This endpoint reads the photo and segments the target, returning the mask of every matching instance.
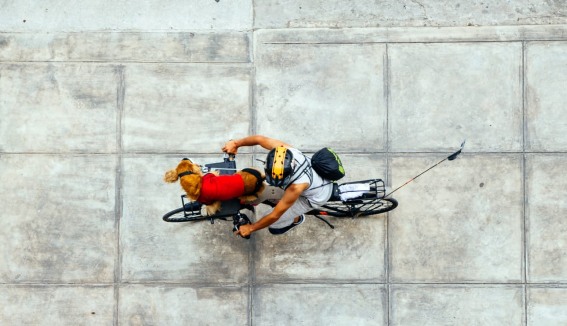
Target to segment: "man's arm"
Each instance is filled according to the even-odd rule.
[[[262,218],[256,222],[252,224],[246,225],[241,226],[239,231],[237,233],[244,237],[254,232],[269,226],[277,221],[295,202],[301,195],[310,185],[307,183],[300,184],[293,184],[288,187],[285,192],[282,198],[272,211],[272,212]]]
[[[246,146],[252,146],[259,145],[268,150],[270,150],[278,146],[291,147],[291,145],[287,144],[280,140],[275,139],[260,135],[253,135],[244,138],[235,140],[231,140],[226,143],[222,149],[222,151],[227,153],[236,154],[239,147]]]

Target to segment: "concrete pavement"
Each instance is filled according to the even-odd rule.
[[[563,99],[567,85],[567,5],[563,0],[538,3],[486,1],[481,3],[370,1],[210,1],[188,4],[182,1],[108,1],[80,5],[72,1],[43,3],[4,1],[0,13],[0,307],[0,325],[563,325],[567,323],[567,213],[565,165],[567,161],[567,110]],[[364,219],[333,220],[334,231],[314,218],[279,238],[261,230],[249,242],[231,236],[230,223],[167,224],[160,217],[179,205],[180,186],[163,183],[163,174],[186,155],[202,163],[218,161],[224,141],[257,132],[282,139],[309,153],[328,145],[339,151],[348,172],[344,181],[380,177],[394,188],[448,155],[466,138],[465,152],[455,161],[444,163],[395,194],[401,205],[390,214]],[[240,167],[256,165],[266,152],[259,149],[243,149],[237,160]]]

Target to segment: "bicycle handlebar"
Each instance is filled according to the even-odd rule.
[[[233,227],[233,232],[235,232],[239,230],[241,225],[236,225],[236,223]],[[249,235],[245,237],[243,237],[243,236],[239,234],[240,237],[246,239],[250,239],[250,235]]]
[[[234,215],[233,224],[233,232],[235,232],[239,230],[242,225],[249,224],[251,223],[250,219],[244,214],[238,213],[235,217]],[[244,237],[240,235],[240,237],[247,239],[250,239],[250,235]]]
[[[224,153],[222,162],[214,163],[212,163],[201,165],[201,172],[204,174],[208,173],[215,170],[228,171],[234,171],[231,173],[233,173],[237,170],[235,160],[236,156],[237,155],[233,154]]]

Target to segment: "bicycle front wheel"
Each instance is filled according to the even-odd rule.
[[[200,214],[185,214],[184,208],[182,207],[177,209],[176,209],[167,213],[163,216],[163,220],[166,222],[189,222],[205,220],[209,217],[204,216]]]

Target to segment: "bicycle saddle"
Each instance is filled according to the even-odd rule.
[[[329,200],[330,201],[341,201],[340,194],[339,185],[336,183],[332,183],[333,187],[331,196]]]

